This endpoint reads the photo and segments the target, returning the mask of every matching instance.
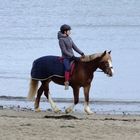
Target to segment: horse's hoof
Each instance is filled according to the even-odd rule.
[[[66,114],[71,113],[73,110],[71,108],[67,108],[65,111]]]
[[[36,112],[41,112],[41,109],[40,108],[36,108],[35,111]]]
[[[93,113],[90,109],[86,109],[84,110],[88,115],[92,115],[94,112]]]
[[[85,112],[89,115],[91,115],[95,113],[91,111],[89,112]]]
[[[61,113],[61,110],[57,108],[57,109],[54,110],[55,113]]]

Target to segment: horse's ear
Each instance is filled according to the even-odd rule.
[[[102,55],[102,56],[106,55],[107,51],[105,50]]]
[[[111,50],[107,53],[111,54]]]
[[[102,53],[101,58],[105,56],[107,52],[106,50]]]

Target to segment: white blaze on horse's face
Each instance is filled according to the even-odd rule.
[[[109,66],[111,68],[112,76],[114,75],[114,71],[113,67],[112,62],[111,60],[108,60]]]

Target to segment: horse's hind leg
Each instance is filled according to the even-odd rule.
[[[51,97],[49,90],[49,82],[47,82],[43,84],[44,88],[44,92],[45,90],[44,94],[48,100],[51,106],[51,107],[55,113],[57,113],[61,111],[54,102]]]
[[[43,87],[42,84],[38,90],[37,95],[34,106],[35,110],[35,112],[40,112],[41,111],[39,107],[40,99],[41,96],[43,92]]]

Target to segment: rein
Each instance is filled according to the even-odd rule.
[[[96,72],[104,72],[101,70],[96,70]],[[108,68],[113,69],[113,65],[112,67],[108,67]]]

